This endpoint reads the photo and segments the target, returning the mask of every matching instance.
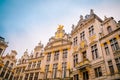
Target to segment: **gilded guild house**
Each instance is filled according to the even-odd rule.
[[[85,16],[85,17],[81,15],[77,25],[72,25],[72,29],[70,34],[66,33],[63,25],[59,25],[55,33],[55,35],[50,37],[46,45],[44,46],[41,42],[37,44],[31,53],[30,53],[26,50],[23,54],[20,59],[16,59],[17,52],[13,49],[10,54],[8,54],[5,56],[3,56],[4,52],[8,45],[6,43],[4,39],[5,38],[0,37],[0,80],[120,80],[120,21],[116,22],[113,17],[106,17],[106,16],[102,19],[94,13],[95,12],[91,9],[89,14]]]

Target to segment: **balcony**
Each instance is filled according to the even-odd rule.
[[[76,69],[81,70],[83,70],[87,68],[88,67],[90,67],[90,61],[86,58],[84,59],[82,60],[84,61],[82,61],[77,64],[76,65]]]

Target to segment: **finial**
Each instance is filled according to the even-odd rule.
[[[25,52],[28,52],[28,50],[27,48]]]
[[[37,44],[40,45],[41,45],[41,41]]]
[[[80,16],[80,20],[83,20],[83,16],[81,14]]]
[[[72,24],[72,30],[74,30],[74,24]]]
[[[107,19],[106,15],[105,17],[104,15],[104,19]]]
[[[92,8],[90,11],[90,15],[93,14],[94,14],[94,12]]]
[[[60,26],[56,29],[59,30],[63,30],[64,25],[63,27],[63,25],[58,25]]]

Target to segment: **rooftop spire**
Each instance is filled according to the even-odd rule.
[[[90,11],[90,15],[94,14],[94,10],[92,8]]]

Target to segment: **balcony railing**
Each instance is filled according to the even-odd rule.
[[[77,70],[78,69],[82,69],[90,66],[90,61],[86,58],[84,59],[82,60],[84,61],[82,61],[77,64],[76,65]]]

